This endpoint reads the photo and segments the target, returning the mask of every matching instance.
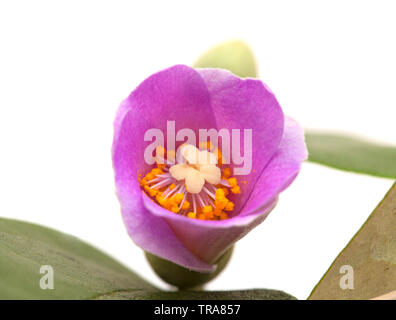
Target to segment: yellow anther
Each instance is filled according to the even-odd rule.
[[[235,177],[227,179],[228,183],[229,183],[231,188],[231,192],[235,194],[239,194],[240,192],[240,187],[238,186],[237,179]]]
[[[224,197],[224,190],[222,188],[218,188],[219,189],[216,189],[215,196],[216,200],[218,198],[220,198]]]
[[[213,220],[214,218],[215,217],[213,212],[208,212],[210,213],[205,213],[205,216],[206,220]]]
[[[184,197],[184,194],[180,193],[176,193],[178,194],[174,195],[175,196],[171,198],[178,204],[180,204]]]
[[[207,213],[209,213],[213,211],[213,209],[211,205],[207,205],[209,206],[205,206],[202,208],[202,212],[206,214]]]
[[[202,214],[202,213],[198,215],[198,219],[202,220],[206,220],[205,214]]]
[[[162,206],[165,206],[166,202],[166,198],[165,200],[164,197],[159,193],[158,195],[157,193],[156,199],[158,203]]]
[[[145,176],[144,178],[140,180],[140,184],[141,186],[145,186],[147,184],[147,180]]]
[[[154,176],[155,175],[163,174],[163,171],[159,168],[155,168],[151,170],[151,172]]]
[[[227,180],[231,187],[233,187],[237,186],[237,179],[234,177],[232,178],[227,179]]]
[[[158,193],[159,191],[157,189],[151,188],[147,185],[146,186],[145,184],[144,189],[151,197],[155,197]]]
[[[170,190],[173,190],[176,186],[176,185],[172,183],[169,187]]]
[[[166,167],[166,164],[157,164],[157,167],[162,170],[163,169]]]
[[[231,191],[232,193],[236,194],[240,194],[240,187],[238,186],[236,186],[232,188]]]
[[[229,201],[228,202],[225,207],[224,210],[228,211],[232,211],[234,210],[234,206],[235,206],[233,202]]]
[[[215,208],[214,213],[215,216],[219,217],[221,215],[222,211],[221,209]]]
[[[188,208],[190,207],[190,202],[186,201],[185,200],[181,208],[183,210],[189,209]]]
[[[216,209],[223,210],[227,204],[228,203],[228,199],[225,197],[225,193],[223,189],[222,188],[218,188],[216,191],[215,196],[215,201]]]
[[[221,212],[220,219],[223,220],[228,219],[228,214],[223,212],[222,214]]]
[[[228,189],[224,187],[222,187],[222,189],[224,192],[224,193],[226,197],[229,193]]]
[[[195,219],[197,215],[196,214],[195,212],[190,212],[186,215],[190,218],[191,218]]]
[[[226,178],[226,179],[230,177],[231,175],[231,169],[227,167],[227,168],[224,169],[223,174],[224,178]]]

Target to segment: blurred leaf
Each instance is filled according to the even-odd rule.
[[[24,222],[0,218],[0,299],[86,299],[121,290],[128,290],[129,297],[133,299],[135,292],[140,297],[142,289],[153,291],[158,290],[107,255],[74,237],[40,226]],[[41,289],[39,283],[44,274],[40,274],[39,270],[42,265],[50,265],[54,270],[54,289]]]
[[[241,77],[249,77],[253,78],[257,77],[257,73],[256,66],[253,54],[250,48],[242,41],[229,41],[221,44],[209,50],[200,57],[193,66],[197,68],[219,68],[226,69]]]
[[[377,144],[352,137],[336,134],[307,131],[305,135],[309,154],[309,161],[318,163],[343,170],[396,179],[396,146],[388,146]]]
[[[250,290],[226,291],[189,291],[167,292],[149,292],[141,291],[140,295],[135,292],[117,292],[97,297],[97,299],[135,299],[146,300],[144,299],[153,300],[296,300],[296,298],[282,291],[263,289],[252,289]]]
[[[309,299],[370,299],[387,293],[395,290],[396,286],[396,182],[382,201],[361,228],[335,260],[326,273],[312,292]],[[340,268],[345,265],[349,265],[353,267],[354,281],[354,289],[341,289],[340,284],[340,280],[345,274],[340,273]]]

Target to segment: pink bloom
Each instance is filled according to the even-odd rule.
[[[217,69],[195,69],[182,65],[176,65],[151,76],[141,83],[120,106],[114,125],[115,129],[113,145],[113,161],[117,191],[121,206],[124,221],[129,234],[136,244],[146,251],[192,270],[200,272],[212,272],[215,268],[213,262],[231,246],[264,220],[276,204],[279,193],[289,186],[299,172],[301,163],[307,158],[303,129],[293,120],[284,116],[280,106],[274,95],[265,84],[256,79],[242,79],[225,70]],[[244,183],[239,183],[240,193],[233,198],[235,206],[229,218],[222,220],[204,220],[188,218],[185,214],[176,213],[162,207],[142,190],[137,173],[148,173],[152,168],[144,161],[144,150],[150,142],[144,141],[144,133],[151,128],[158,128],[166,133],[167,121],[175,121],[176,129],[190,128],[198,134],[198,129],[252,129],[252,171],[243,178]],[[178,190],[182,190],[187,195],[184,185],[180,184]],[[202,198],[208,203],[211,199],[204,194]]]

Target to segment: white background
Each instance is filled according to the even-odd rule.
[[[275,92],[285,112],[299,121],[304,127],[331,129],[354,133],[385,142],[396,143],[396,94],[396,9],[392,1],[173,1],[1,1],[0,13],[0,215],[40,223],[77,236],[101,248],[160,287],[168,287],[153,274],[140,251],[127,236],[120,214],[119,204],[115,196],[111,158],[112,124],[118,104],[146,77],[152,73],[177,63],[191,64],[206,49],[224,40],[243,39],[253,48],[258,61],[261,79]],[[390,187],[393,181],[337,171],[306,162],[294,184],[282,194],[279,204],[266,221],[238,243],[232,260],[226,271],[209,285],[208,289],[278,288],[304,299]]]

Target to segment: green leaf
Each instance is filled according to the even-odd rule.
[[[309,154],[309,161],[318,163],[343,170],[396,179],[396,146],[389,146],[377,144],[349,136],[345,136],[337,134],[314,132],[307,131],[305,135]]]
[[[396,286],[396,182],[382,201],[361,228],[335,260],[326,273],[312,292],[309,299],[370,299],[387,293],[395,290]],[[353,267],[353,289],[341,289],[340,282],[341,278],[348,275],[340,273],[340,268],[346,265]]]
[[[130,292],[126,291],[120,292],[116,292],[97,297],[96,299],[123,299],[127,300],[131,299],[150,300],[296,300],[296,298],[282,291],[265,289],[253,289],[249,290],[225,291],[189,291],[167,292],[144,292],[143,290],[139,296],[136,292]]]
[[[102,252],[74,237],[42,226],[15,220],[0,218],[0,299],[130,299],[134,300],[147,299],[195,299],[199,300],[206,299],[296,299],[282,291],[261,289],[236,291],[192,291],[162,292],[116,261]],[[50,265],[54,271],[54,289],[40,289],[40,279],[46,274],[40,274],[40,268],[44,265]]]
[[[74,237],[40,226],[24,222],[0,218],[0,299],[87,299],[127,289],[131,300],[136,293],[140,298],[142,290],[156,291],[157,289],[107,255]],[[41,265],[51,265],[54,271],[54,289],[40,289],[40,279],[46,274],[40,274]]]
[[[243,41],[229,41],[221,44],[209,50],[200,57],[193,66],[197,68],[219,68],[226,69],[239,76],[240,77],[249,77],[253,78],[257,77],[257,72],[256,65],[252,51]]]

